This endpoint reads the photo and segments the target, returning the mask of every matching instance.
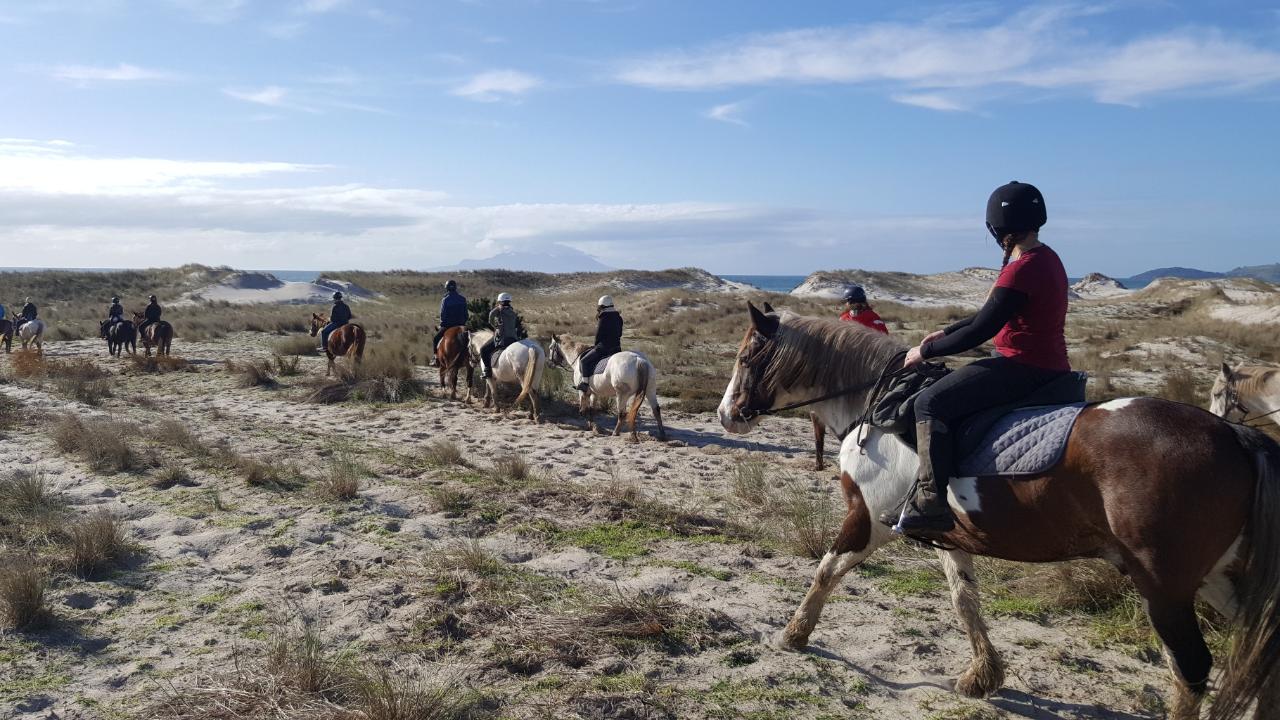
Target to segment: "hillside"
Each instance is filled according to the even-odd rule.
[[[929,275],[918,275],[901,272],[884,272],[857,270],[820,271],[810,275],[790,294],[802,297],[840,298],[848,286],[856,284],[864,288],[872,302],[889,301],[911,306],[953,306],[975,308],[979,306],[997,276],[998,270],[986,268],[968,268],[963,270]]]

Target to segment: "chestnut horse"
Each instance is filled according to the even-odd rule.
[[[347,357],[353,365],[358,365],[362,359],[366,341],[366,334],[359,324],[349,323],[336,329],[330,333],[325,350],[328,360],[326,376],[331,375],[335,368],[335,358],[340,357]],[[328,322],[328,317],[324,315],[313,313],[310,325],[310,336],[315,337]]]
[[[1241,365],[1233,369],[1223,362],[1219,376],[1215,378],[1210,397],[1210,411],[1219,416],[1235,422],[1250,423],[1257,420],[1266,420],[1280,425],[1280,368],[1271,366]]]
[[[446,376],[449,380],[450,400],[457,400],[458,375],[461,369],[465,368],[467,372],[466,382],[467,390],[466,402],[471,403],[474,377],[474,366],[471,361],[469,349],[469,335],[464,326],[450,327],[444,332],[435,351],[441,387],[446,387]]]
[[[123,351],[128,349],[130,353],[136,355],[136,341],[137,335],[135,326],[132,322],[125,320],[113,323],[108,320],[100,322],[100,337],[106,340],[108,345],[109,355],[114,356],[122,356]]]
[[[0,340],[5,346],[5,352],[10,353],[12,349],[12,343],[14,331],[13,324],[9,319],[0,319]]]
[[[1125,398],[1085,407],[1071,432],[1062,461],[1040,477],[952,478],[947,498],[957,517],[956,528],[943,538],[940,554],[955,608],[975,654],[954,687],[965,696],[980,697],[996,692],[1003,683],[1004,669],[981,617],[973,554],[1025,562],[1050,562],[1081,558],[1105,558],[1133,580],[1169,659],[1175,691],[1169,718],[1195,719],[1208,687],[1212,658],[1202,635],[1194,604],[1199,596],[1232,622],[1236,636],[1209,713],[1218,720],[1242,717],[1256,700],[1258,718],[1273,717],[1280,695],[1280,446],[1256,429],[1229,423],[1199,408],[1154,398]],[[749,433],[767,410],[848,391],[821,404],[836,428],[858,419],[869,387],[904,348],[891,337],[840,321],[763,313],[749,304],[751,318],[719,410],[721,424],[731,433]],[[840,468],[847,513],[837,538],[820,563],[810,589],[781,636],[785,648],[804,649],[827,598],[843,576],[896,536],[876,519],[883,512],[894,514],[913,487],[919,458],[900,438],[865,428],[862,448],[853,432],[842,442]]]
[[[150,357],[151,348],[155,347],[157,356],[169,356],[174,333],[173,328],[167,321],[157,320],[139,333],[143,343],[145,356]],[[145,318],[143,313],[135,311],[133,314],[135,319],[135,325],[140,327]]]

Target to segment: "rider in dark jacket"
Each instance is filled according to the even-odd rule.
[[[433,351],[439,344],[444,332],[453,327],[465,326],[468,318],[467,301],[457,290],[457,282],[451,279],[445,284],[446,294],[442,299],[441,303],[438,329],[433,338]]]
[[[353,316],[350,309],[343,300],[343,295],[340,291],[333,294],[334,303],[329,316],[329,321],[321,331],[321,344],[322,348],[328,348],[328,339],[331,333],[338,328],[349,323]]]
[[[598,323],[594,346],[580,356],[579,361],[580,382],[575,388],[585,393],[589,388],[590,379],[598,363],[609,356],[621,351],[621,342],[624,326],[623,318],[615,307],[611,296],[605,295],[598,300],[597,313]]]
[[[159,304],[155,295],[149,295],[149,303],[144,310],[144,320],[138,327],[139,336],[151,325],[161,320],[162,308]]]
[[[20,313],[15,319],[15,331],[20,330],[22,326],[31,321],[36,319],[37,313],[37,307],[31,302],[30,298],[24,298],[24,305]]]
[[[124,320],[124,309],[118,297],[112,297],[111,304],[108,310],[108,314],[107,323],[111,326]]]

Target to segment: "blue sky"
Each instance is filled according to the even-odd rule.
[[[428,268],[501,253],[568,245],[616,267],[701,266],[720,273],[801,274],[827,267],[927,272],[999,263],[981,217],[989,190],[1015,177],[1042,187],[1051,218],[1042,238],[1058,248],[1073,275],[1098,270],[1119,276],[1174,263],[1214,269],[1279,261],[1280,5],[1246,2],[958,3],[584,0],[147,0],[0,0],[0,235],[11,265],[131,267],[198,262],[256,268]]]

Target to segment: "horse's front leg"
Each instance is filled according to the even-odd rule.
[[[972,657],[969,667],[956,679],[955,690],[964,696],[977,698],[986,697],[998,691],[1004,682],[1004,670],[1002,662],[988,636],[988,630],[982,615],[975,571],[972,556],[962,551],[939,551],[952,597],[953,605],[963,628],[971,643]]]
[[[845,471],[841,479],[848,509],[839,534],[833,544],[820,563],[808,592],[783,632],[781,643],[785,649],[800,650],[806,646],[828,598],[845,575],[893,537],[887,530],[875,522],[859,488]]]

